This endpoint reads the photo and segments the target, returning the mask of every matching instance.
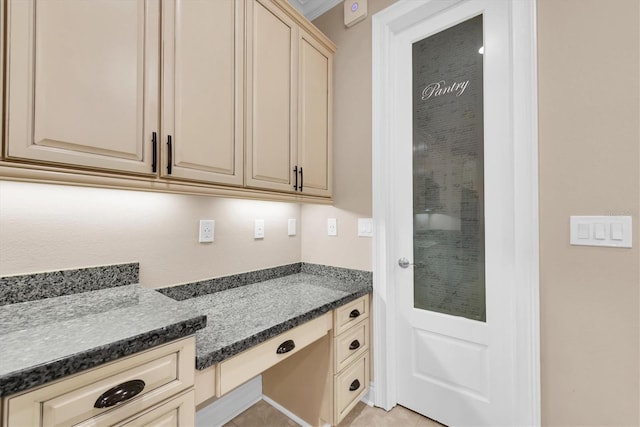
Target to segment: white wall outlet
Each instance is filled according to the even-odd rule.
[[[372,237],[373,233],[373,223],[372,218],[358,218],[358,236],[363,237]]]
[[[288,219],[288,236],[295,236],[296,234],[296,219]]]
[[[337,236],[337,219],[335,218],[329,218],[327,221],[327,232],[328,236]]]
[[[254,238],[257,239],[262,239],[264,238],[265,228],[265,223],[263,219],[256,219],[254,225]]]
[[[215,221],[213,220],[199,220],[199,243],[208,243],[214,241],[214,237]]]

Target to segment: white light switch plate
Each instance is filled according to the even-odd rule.
[[[597,246],[627,248],[632,248],[632,216],[570,216],[570,245]]]
[[[296,234],[296,219],[288,219],[288,236],[295,236]]]
[[[363,237],[372,237],[373,233],[373,223],[372,218],[358,218],[358,236]]]
[[[264,220],[260,219],[256,219],[254,225],[254,238],[256,239],[260,239],[264,238],[265,229],[265,225]]]

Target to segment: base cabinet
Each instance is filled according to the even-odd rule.
[[[149,425],[191,425],[195,411],[194,384],[195,337],[190,337],[160,346],[42,386],[25,392],[3,398],[3,427],[41,426]],[[124,392],[130,393],[135,387],[137,394],[126,400],[120,398]],[[163,424],[155,420],[176,421],[168,424]],[[139,418],[149,421],[135,421]]]
[[[369,313],[369,294],[333,311],[333,330],[288,359],[263,372],[263,394],[298,416],[311,425],[339,424],[367,392],[370,380]]]

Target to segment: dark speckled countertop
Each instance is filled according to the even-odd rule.
[[[196,334],[196,369],[204,369],[273,337],[319,316],[372,291],[371,273],[312,264],[299,263],[286,266],[197,283],[156,290],[142,288],[136,284],[127,284],[137,279],[137,264],[94,268],[83,271],[70,271],[0,278],[5,295],[0,306],[0,397],[19,392],[188,335]],[[70,285],[64,278],[78,274],[77,284]],[[87,287],[94,277],[99,277],[104,284]],[[104,289],[95,290],[96,286],[108,286]],[[128,272],[125,278],[120,270]]]
[[[157,292],[134,285],[117,287],[0,306],[0,396],[15,393],[161,344],[193,334],[206,324],[206,319],[198,311],[177,302]]]
[[[207,326],[196,333],[196,369],[204,369],[325,313],[372,291],[371,281],[353,281],[312,274],[299,273],[188,299],[179,303],[207,316]]]

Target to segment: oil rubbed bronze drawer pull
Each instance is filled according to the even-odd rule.
[[[361,313],[356,309],[355,309],[351,311],[349,315],[349,318],[355,318],[359,317]]]
[[[360,383],[358,379],[355,379],[351,384],[349,388],[350,391],[354,391],[360,388]]]
[[[145,386],[145,382],[139,379],[125,382],[110,389],[103,393],[96,401],[94,405],[95,408],[108,408],[130,399],[142,392]]]
[[[360,344],[358,340],[355,340],[351,342],[349,346],[349,350],[355,350],[359,348],[360,346]]]
[[[278,354],[283,354],[291,351],[295,348],[295,344],[293,340],[288,340],[279,345],[276,352]]]

